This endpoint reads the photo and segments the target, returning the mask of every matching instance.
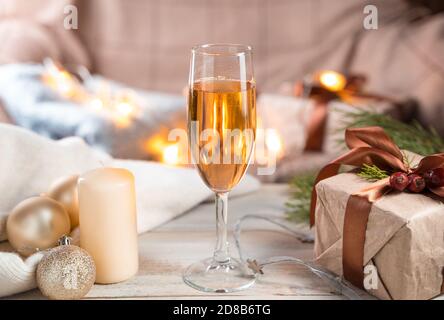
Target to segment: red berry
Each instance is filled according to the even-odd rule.
[[[426,185],[425,181],[423,177],[417,174],[410,174],[409,177],[410,185],[409,183],[408,189],[412,192],[418,193],[424,190],[424,189]]]
[[[425,180],[427,186],[431,188],[443,187],[444,185],[444,168],[434,168],[436,169],[429,170],[423,174],[423,176]]]
[[[390,177],[390,183],[391,187],[399,191],[403,191],[409,184],[409,180],[408,175],[402,172],[395,172],[397,173],[393,173]]]

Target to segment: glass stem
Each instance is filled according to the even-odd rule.
[[[217,239],[216,246],[214,254],[214,260],[221,264],[230,262],[229,249],[227,238],[227,216],[228,192],[224,193],[216,193],[215,201],[216,203],[216,227]]]

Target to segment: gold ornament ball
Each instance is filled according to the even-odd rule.
[[[12,247],[24,256],[28,256],[38,251],[47,249],[57,245],[57,242],[60,237],[70,232],[70,222],[69,217],[64,207],[56,201],[48,197],[42,196],[28,198],[18,204],[12,211],[7,220],[6,229],[9,241]]]
[[[73,229],[79,225],[79,209],[78,200],[77,181],[79,177],[78,175],[72,175],[63,177],[55,181],[50,187],[48,192],[48,196],[61,203],[65,208],[70,218],[71,224],[71,229]]]
[[[43,295],[51,299],[61,300],[74,299],[79,299],[83,297],[89,292],[95,281],[96,274],[96,270],[94,262],[92,258],[85,250],[73,245],[61,245],[48,251],[48,252],[42,259],[38,265],[36,278],[37,284]]]

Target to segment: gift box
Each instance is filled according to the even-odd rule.
[[[379,158],[373,152],[387,156],[385,152],[359,141],[358,147],[353,149],[321,173],[315,188],[315,262],[325,267],[348,280],[356,280],[356,274],[347,269],[353,269],[353,264],[362,264],[363,281],[361,286],[371,294],[382,299],[429,299],[440,295],[444,290],[443,272],[444,268],[444,211],[443,198],[434,194],[442,192],[442,188],[425,191],[421,193],[399,192],[391,190],[388,178],[380,182],[372,183],[360,177],[353,171],[335,175],[332,171],[338,170],[338,164],[353,164],[369,162],[378,163]],[[443,153],[432,157],[418,167],[418,171],[436,161],[443,165]],[[409,155],[410,162],[417,163],[422,157]],[[367,148],[362,158],[356,161],[357,154]],[[363,252],[359,254],[359,242],[363,243]],[[363,141],[370,141],[370,145],[377,140],[368,138]],[[359,199],[364,193],[368,197]],[[351,162],[350,154],[354,157]]]

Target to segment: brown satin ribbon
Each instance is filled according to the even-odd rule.
[[[402,153],[381,127],[367,127],[365,128],[355,128],[347,129],[345,135],[345,141],[350,150],[345,154],[326,165],[319,173],[315,181],[315,185],[322,180],[337,174],[341,165],[363,166],[363,164],[374,165],[387,170],[421,174],[428,170],[444,166],[444,153],[432,155],[423,158],[415,169],[404,166]],[[345,278],[357,287],[363,288],[363,277],[365,236],[369,214],[373,203],[391,190],[389,179],[385,178],[376,182],[350,196],[345,209],[343,233],[343,273]],[[315,222],[315,212],[317,197],[315,186],[312,192],[312,197],[310,217],[310,225],[313,226]],[[444,187],[428,189],[439,196],[444,198]]]
[[[315,99],[314,104],[313,111],[309,122],[307,128],[306,133],[307,137],[306,139],[304,151],[321,151],[323,147],[324,138],[326,125],[328,116],[328,104],[329,100],[323,99]]]
[[[347,279],[352,283],[363,283],[364,278],[363,273],[360,269],[363,266],[365,235],[368,218],[371,208],[371,203],[365,199],[361,199],[361,196],[357,195],[353,195],[349,197],[344,218],[343,235],[343,271],[344,275],[347,274]]]

